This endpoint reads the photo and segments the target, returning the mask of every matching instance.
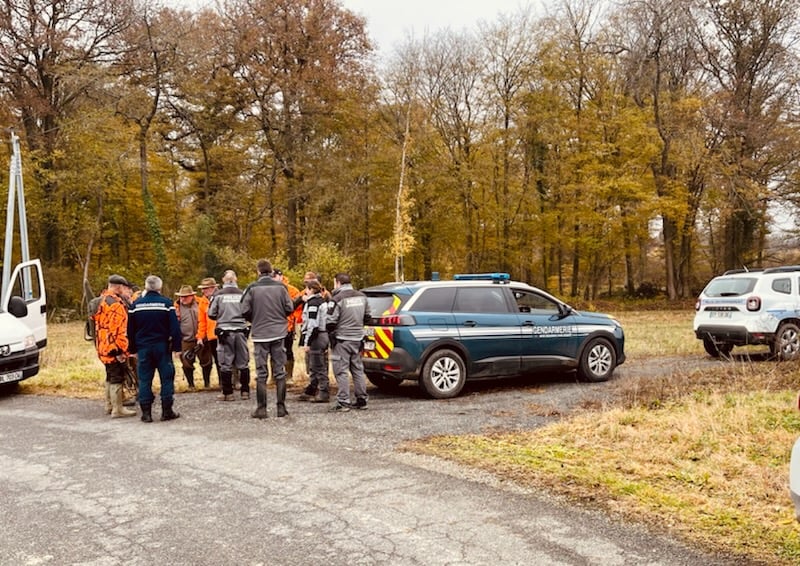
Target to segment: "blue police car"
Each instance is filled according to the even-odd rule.
[[[373,319],[368,326],[363,355],[366,375],[373,384],[384,390],[395,390],[403,380],[416,380],[428,395],[435,398],[450,398],[458,395],[468,380],[514,376],[542,370],[575,370],[583,380],[595,382],[608,380],[616,367],[624,362],[624,333],[620,324],[608,315],[577,311],[548,293],[524,283],[511,281],[507,273],[456,275],[453,280],[394,282],[363,289],[368,298]]]

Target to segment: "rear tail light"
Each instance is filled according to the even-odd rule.
[[[394,315],[387,315],[372,318],[372,324],[376,326],[411,326],[417,324],[413,316],[406,314]]]
[[[695,304],[695,310],[698,311],[700,310],[701,303],[699,299],[698,299]]]
[[[752,312],[760,310],[761,306],[761,301],[760,297],[756,296],[752,296],[747,299],[746,306],[747,310]]]

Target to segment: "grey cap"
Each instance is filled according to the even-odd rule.
[[[108,279],[108,284],[119,284],[123,285],[127,287],[131,287],[131,285],[123,276],[116,274],[111,274]]]

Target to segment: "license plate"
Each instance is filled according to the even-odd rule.
[[[18,381],[22,380],[23,373],[21,370],[12,372],[0,374],[0,383],[4,383]]]
[[[724,318],[728,319],[732,318],[732,312],[728,311],[710,311],[709,314],[709,318]]]
[[[364,342],[364,350],[367,351],[374,351],[376,345],[374,341],[368,340]]]

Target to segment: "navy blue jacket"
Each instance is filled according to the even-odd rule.
[[[148,291],[145,295],[133,302],[128,314],[128,325],[129,353],[136,353],[138,349],[157,344],[171,343],[171,350],[175,352],[181,351],[181,332],[174,305],[170,299],[154,291]]]

